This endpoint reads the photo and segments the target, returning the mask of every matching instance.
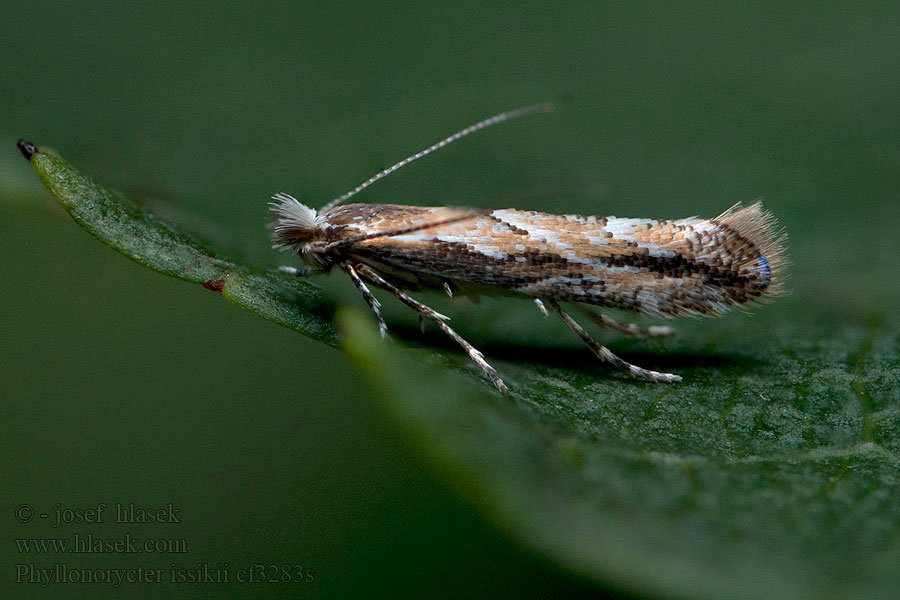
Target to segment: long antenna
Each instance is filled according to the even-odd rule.
[[[393,165],[381,171],[353,189],[339,197],[331,201],[318,211],[320,215],[324,215],[341,203],[383,178],[404,166],[429,154],[465,136],[490,126],[512,119],[536,113],[543,113],[552,111],[552,104],[541,104],[524,107],[498,114],[468,127],[440,141],[426,149],[408,157]]]

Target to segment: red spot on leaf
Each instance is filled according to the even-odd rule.
[[[221,293],[224,289],[225,281],[222,279],[210,279],[202,282],[202,287],[208,290]]]

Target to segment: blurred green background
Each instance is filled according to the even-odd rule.
[[[92,240],[65,216],[14,147],[19,136],[56,149],[85,172],[208,238],[217,250],[251,264],[273,267],[287,258],[269,249],[267,199],[282,190],[318,207],[389,164],[485,116],[530,103],[553,101],[556,112],[511,123],[467,139],[369,189],[364,201],[505,207],[642,217],[713,216],[737,201],[762,197],[791,235],[793,306],[816,301],[828,314],[859,322],[896,315],[900,120],[900,8],[892,3],[848,7],[838,3],[667,6],[661,3],[588,3],[524,7],[514,4],[158,4],[151,7],[89,2],[49,7],[6,5],[0,50],[0,217],[3,223],[0,395],[4,545],[0,593],[4,597],[340,597],[366,595],[453,597],[473,593],[522,597],[591,594],[592,587],[519,546],[420,465],[415,453],[373,403],[360,375],[341,353],[235,309],[213,293],[147,271]],[[231,572],[248,564],[303,564],[316,581],[302,584],[132,584],[126,590],[90,585],[49,586],[15,583],[15,564],[177,568],[228,563]],[[186,555],[23,555],[12,542],[13,537],[67,536],[74,532],[185,539]],[[182,524],[49,527],[47,520],[16,523],[14,508],[27,502],[40,513],[101,503],[180,507]],[[318,282],[347,304],[363,305],[348,282],[337,277]]]

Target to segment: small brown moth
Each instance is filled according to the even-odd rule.
[[[468,353],[503,395],[509,390],[482,354],[448,325],[448,318],[409,296],[404,290],[442,290],[448,294],[505,294],[532,298],[545,316],[551,308],[601,359],[639,378],[657,382],[679,382],[681,376],[644,369],[623,360],[592,338],[559,304],[572,301],[597,323],[632,336],[662,336],[675,332],[671,327],[626,325],[589,309],[586,305],[612,308],[664,318],[687,316],[713,316],[781,292],[785,235],[778,230],[775,219],[758,201],[745,208],[738,204],[711,220],[696,217],[674,220],[636,219],[597,216],[559,215],[531,211],[341,203],[397,169],[477,130],[523,115],[551,110],[546,104],[503,113],[473,125],[392,166],[317,211],[284,193],[275,194],[271,208],[278,218],[274,226],[275,247],[297,253],[310,266],[305,269],[282,267],[283,272],[304,275],[326,272],[336,265],[347,273],[376,316],[382,337],[388,330],[366,281],[386,290],[426,319],[434,322]]]

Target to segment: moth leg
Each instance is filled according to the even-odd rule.
[[[622,323],[611,318],[602,313],[598,313],[583,305],[577,304],[577,308],[596,323],[604,327],[610,328],[633,337],[659,337],[672,335],[677,332],[674,328],[666,326],[641,326],[629,323]]]
[[[301,277],[307,277],[321,273],[321,270],[314,267],[308,267],[300,268],[289,266],[279,266],[278,271],[285,274]]]
[[[350,263],[345,263],[341,265],[347,272],[353,282],[363,297],[374,313],[379,326],[379,331],[383,340],[386,337],[387,327],[380,311],[380,303],[371,292],[368,287],[358,274],[356,269]]]
[[[475,348],[450,327],[446,322],[450,319],[409,296],[383,278],[373,269],[361,263],[357,268],[365,276],[392,293],[402,302],[416,311],[420,317],[433,321],[447,335],[463,348],[471,359],[477,364],[502,395],[509,395],[509,390],[496,371],[484,358],[483,354]]]
[[[558,313],[567,326],[575,333],[588,345],[598,358],[628,372],[632,376],[655,382],[680,382],[683,378],[678,375],[665,373],[644,369],[621,359],[604,346],[595,341],[587,332],[564,311],[556,301],[546,300],[547,304]]]

